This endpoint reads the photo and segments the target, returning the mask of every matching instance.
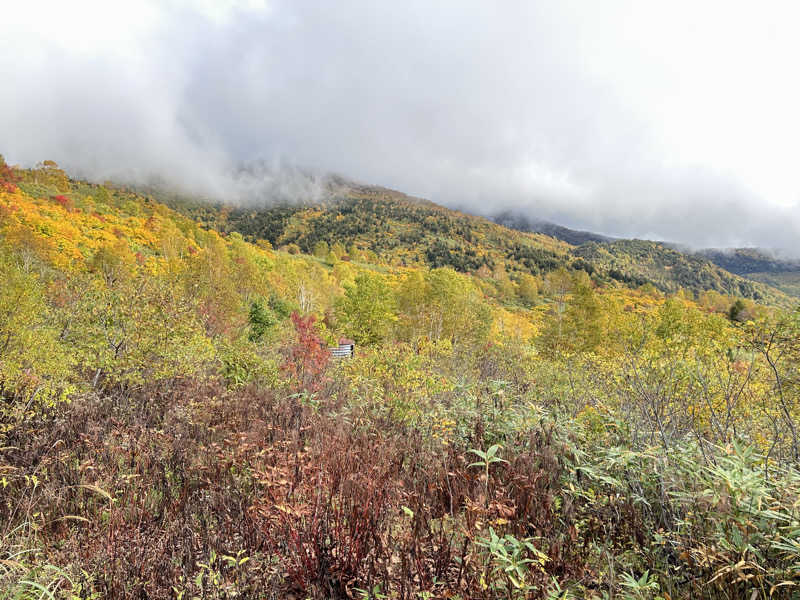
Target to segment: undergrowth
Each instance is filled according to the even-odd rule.
[[[47,423],[31,420],[12,429],[2,453],[2,597],[239,598],[243,597],[382,598],[683,598],[791,597],[800,567],[800,524],[797,513],[800,474],[791,467],[777,468],[753,450],[737,444],[699,447],[692,439],[676,440],[670,449],[633,445],[625,422],[585,411],[575,416],[556,406],[541,406],[506,384],[502,410],[496,409],[497,385],[445,393],[437,401],[415,407],[421,414],[410,420],[380,404],[353,397],[342,371],[334,368],[327,384],[312,397],[285,387],[264,391],[252,387],[230,391],[215,383],[171,382],[124,398],[90,395],[61,406]]]

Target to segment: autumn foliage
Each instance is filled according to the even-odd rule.
[[[295,341],[289,348],[286,361],[283,366],[284,370],[296,383],[299,389],[310,392],[319,391],[325,383],[324,374],[330,358],[330,353],[326,345],[314,328],[316,318],[313,314],[303,317],[296,311],[291,314],[291,321],[294,327]]]
[[[17,185],[20,179],[18,175],[15,173],[13,168],[6,164],[1,154],[0,157],[0,191],[4,191],[8,193],[14,193],[17,189]]]
[[[178,211],[132,189],[72,180],[50,160],[31,170],[3,168],[0,193],[0,597],[132,598],[495,599],[789,598],[797,586],[800,560],[800,312],[706,289],[697,294],[614,277],[588,260],[571,262],[564,243],[503,231],[424,203],[398,202],[367,189],[329,214],[284,207],[251,215],[209,207]],[[332,360],[328,346],[341,337],[356,339],[355,357]],[[656,251],[647,244],[616,244],[614,261],[629,252]],[[225,217],[242,230],[214,229]],[[268,232],[274,245],[247,235]],[[650,274],[660,255],[648,255]]]

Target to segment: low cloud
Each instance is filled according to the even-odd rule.
[[[649,237],[700,246],[759,245],[800,255],[800,187],[794,175],[800,129],[800,85],[792,73],[800,45],[793,29],[798,12],[793,4],[767,4],[756,13],[725,3],[672,3],[658,7],[630,2],[591,3],[371,2],[161,2],[149,0],[124,9],[100,1],[71,3],[63,8],[35,0],[6,10],[0,28],[0,150],[12,161],[29,165],[49,157],[75,173],[96,179],[165,180],[190,192],[241,203],[314,198],[323,193],[331,172],[487,215],[511,208],[537,218],[617,236]]]

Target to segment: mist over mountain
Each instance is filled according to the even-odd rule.
[[[793,296],[800,296],[800,261],[770,250],[754,248],[736,248],[734,249],[704,249],[699,253],[727,271],[758,282],[764,283]]]
[[[406,1],[322,0],[9,0],[0,17],[0,600],[104,598],[128,600],[460,598],[631,600],[797,599],[800,531],[800,186],[798,177],[800,4],[777,0],[760,3],[608,0]]]
[[[513,209],[579,230],[598,231],[611,236],[670,240],[698,247],[775,247],[796,255],[800,221],[794,159],[800,132],[800,86],[792,76],[799,43],[794,32],[797,6],[774,3],[757,12],[727,3],[674,3],[661,7],[625,3],[514,3],[502,7],[476,2],[378,4],[352,1],[330,5],[301,1],[159,2],[148,0],[129,7],[89,1],[59,5],[37,0],[6,6],[0,28],[0,74],[8,89],[0,98],[0,150],[10,162],[29,166],[48,156],[72,172],[95,180],[164,181],[196,193],[247,203],[273,196],[298,199],[314,195],[319,179],[264,172],[261,180],[236,177],[239,164],[296,165],[315,172],[333,172],[484,214]]]
[[[579,245],[590,241],[601,242],[611,242],[614,238],[591,232],[574,230],[547,221],[533,220],[521,214],[510,211],[505,211],[491,216],[492,221],[512,229],[541,233],[560,239],[574,245]]]

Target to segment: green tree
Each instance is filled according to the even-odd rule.
[[[337,241],[331,245],[330,250],[331,254],[333,254],[337,259],[341,259],[341,257],[347,254],[347,251],[343,245],[343,244]]]
[[[9,410],[17,418],[26,416],[16,410],[26,406],[31,410],[33,400],[46,401],[53,398],[68,387],[69,365],[68,355],[54,326],[51,310],[47,303],[40,277],[35,273],[27,271],[14,255],[0,247],[0,398],[21,401],[3,406],[0,401],[0,414],[9,415]]]
[[[432,340],[449,339],[456,343],[471,341],[481,341],[487,338],[491,324],[491,311],[470,278],[458,273],[449,266],[424,272],[417,271],[410,273],[402,283],[399,293],[399,302],[402,315],[402,328],[407,339],[413,340],[419,337],[426,337]]]
[[[545,276],[544,288],[547,295],[552,304],[551,319],[548,325],[540,337],[540,345],[551,351],[563,350],[566,348],[564,326],[564,317],[567,307],[567,300],[574,286],[574,281],[572,275],[562,267],[557,270],[549,273]]]
[[[522,273],[518,279],[517,294],[522,301],[531,305],[536,302],[539,292],[539,283],[537,278],[527,273]]]
[[[505,268],[499,265],[495,270],[493,276],[494,276],[495,284],[499,298],[503,300],[510,300],[516,297],[517,293],[517,287],[513,281],[509,277]]]
[[[337,316],[346,333],[360,344],[372,344],[380,342],[387,338],[397,317],[395,313],[395,298],[384,277],[370,272],[364,272],[355,277],[354,284],[345,284],[345,294],[336,302],[336,310]]]
[[[362,258],[362,252],[355,243],[351,243],[348,249],[348,255],[351,261],[360,261]]]
[[[328,244],[323,240],[322,240],[315,243],[313,249],[313,255],[318,258],[327,259],[329,255],[330,251]]]
[[[124,240],[117,240],[116,242],[104,245],[99,248],[89,262],[89,266],[90,270],[98,274],[104,281],[107,286],[112,286],[117,282],[129,278],[135,262],[135,258],[128,245]]]
[[[566,325],[565,329],[570,349],[580,352],[595,351],[602,342],[603,332],[601,305],[591,283],[582,282],[577,284],[565,316]]]
[[[469,340],[482,341],[487,338],[491,324],[491,311],[486,303],[476,290],[470,278],[460,274],[450,267],[446,267],[430,271],[427,278],[430,288],[429,302],[434,310],[433,330],[435,339],[443,338],[450,339],[456,344]]]
[[[603,333],[602,308],[590,278],[583,270],[570,274],[565,269],[548,274],[546,284],[553,301],[553,310],[549,321],[539,339],[539,346],[548,353],[559,352],[588,352],[597,349],[601,342]]]
[[[274,293],[271,293],[269,300],[269,308],[280,320],[288,318],[295,309],[290,303]]]
[[[109,192],[105,186],[99,185],[93,193],[93,197],[96,203],[108,205],[110,201],[110,196]]]
[[[251,302],[248,318],[250,327],[249,340],[255,342],[259,342],[265,337],[268,332],[278,321],[274,313],[269,308],[264,306],[264,302],[260,297]]]
[[[93,387],[107,391],[125,391],[149,383],[168,380],[180,376],[196,376],[204,371],[212,357],[213,347],[200,316],[198,299],[189,297],[180,292],[180,288],[165,280],[145,274],[138,274],[130,278],[118,281],[110,286],[89,283],[77,301],[76,316],[64,336],[64,342],[70,346],[82,370],[90,375]]]
[[[768,365],[767,376],[773,392],[771,397],[773,429],[773,444],[789,445],[792,458],[796,463],[800,458],[800,307],[789,313],[783,313],[748,324],[751,349],[758,353]]]
[[[738,322],[746,320],[747,313],[746,312],[746,307],[742,299],[737,299],[731,306],[728,312],[729,320]]]

